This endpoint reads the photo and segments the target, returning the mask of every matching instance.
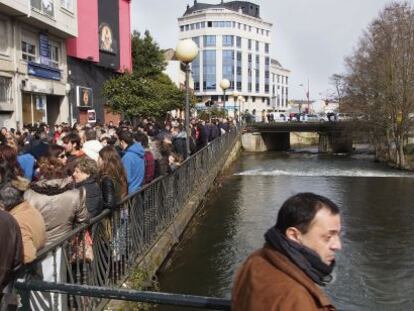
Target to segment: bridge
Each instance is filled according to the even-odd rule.
[[[86,224],[78,226],[71,232],[54,243],[39,251],[34,262],[22,267],[17,273],[15,280],[7,286],[7,292],[1,303],[12,301],[11,304],[21,304],[21,310],[65,311],[70,310],[105,310],[111,299],[224,310],[230,310],[230,303],[227,299],[149,292],[121,289],[122,284],[132,284],[132,288],[149,288],[148,284],[175,245],[221,171],[225,168],[231,158],[235,156],[240,145],[240,132],[235,130],[221,136],[189,158],[172,173],[158,178],[135,193],[128,196],[113,210],[106,210]],[[137,281],[137,273],[142,275],[142,280]],[[114,309],[124,309],[119,305]]]
[[[353,121],[329,122],[283,122],[261,123],[251,123],[247,125],[242,138],[243,147],[248,151],[259,152],[275,150],[282,151],[291,149],[291,133],[316,133],[319,135],[318,144],[320,152],[347,153],[352,151],[353,137],[353,133],[363,131],[366,125],[363,121]]]

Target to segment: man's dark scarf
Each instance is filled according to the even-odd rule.
[[[273,248],[289,258],[290,260],[302,270],[316,283],[321,286],[324,286],[332,280],[331,274],[335,264],[334,260],[331,265],[325,264],[317,253],[309,248],[287,238],[287,237],[274,227],[273,227],[266,232],[265,237],[266,242]]]

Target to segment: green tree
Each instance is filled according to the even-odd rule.
[[[128,73],[114,78],[106,82],[103,87],[103,94],[108,101],[108,106],[115,112],[121,113],[127,118],[131,120],[137,117],[151,117],[162,118],[167,112],[178,108],[182,109],[184,104],[184,92],[176,87],[169,77],[162,72],[165,68],[165,61],[163,53],[148,31],[146,31],[143,38],[138,32],[134,32],[131,37],[132,49],[133,69],[132,73]]]
[[[148,30],[144,34],[143,38],[139,32],[134,31],[131,38],[132,53],[133,71],[134,74],[139,77],[147,77],[145,78],[156,76],[162,73],[165,68],[165,61],[163,53],[156,42],[153,39]]]
[[[351,106],[355,112],[364,112],[368,117],[374,144],[379,150],[385,145],[388,151],[389,160],[393,161],[400,168],[405,168],[405,158],[404,149],[410,127],[409,113],[414,112],[414,8],[405,1],[404,3],[393,3],[387,6],[371,24],[368,29],[363,35],[355,52],[346,60],[348,72],[345,76],[346,85],[346,100]]]

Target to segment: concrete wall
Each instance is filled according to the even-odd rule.
[[[291,148],[298,148],[303,147],[314,146],[318,145],[319,139],[319,134],[317,133],[308,133],[306,132],[302,133],[296,132],[292,132],[291,134],[290,132],[290,144]]]
[[[290,150],[290,137],[289,133],[246,133],[242,135],[242,145],[243,149],[249,152],[255,152],[278,151]]]

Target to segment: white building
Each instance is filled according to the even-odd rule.
[[[68,90],[67,81],[67,61],[65,43],[66,38],[77,36],[77,17],[76,0],[0,0],[0,126],[13,127],[20,127],[24,124],[40,122],[46,122],[50,124],[69,121],[69,108],[67,94]]]
[[[176,59],[175,53],[175,49],[167,49],[164,53],[166,64],[165,70],[163,71],[172,81],[178,88],[182,90],[185,89],[185,68],[183,63]],[[189,86],[192,91],[194,88],[194,82],[190,74]]]
[[[272,24],[261,19],[259,6],[250,2],[242,1],[232,1],[215,5],[202,3],[194,1],[193,7],[188,6],[183,16],[178,19],[179,29],[179,39],[186,39],[191,38],[199,47],[199,54],[192,64],[195,94],[204,102],[210,99],[219,103],[223,102],[223,91],[220,87],[220,81],[227,78],[230,82],[230,87],[226,92],[227,97],[226,106],[230,111],[235,107],[235,97],[231,95],[235,92],[244,97],[244,103],[241,108],[246,111],[257,113],[273,109],[272,103],[276,103],[279,94],[280,110],[287,106],[288,96],[288,78],[280,86],[272,81],[272,74],[287,77],[290,72],[280,66],[271,66],[271,34]],[[275,85],[275,92],[272,91]]]
[[[289,77],[290,71],[282,67],[282,66],[276,59],[271,59],[271,106],[274,110],[287,112],[290,108],[288,102],[289,102],[288,98],[288,87]]]

